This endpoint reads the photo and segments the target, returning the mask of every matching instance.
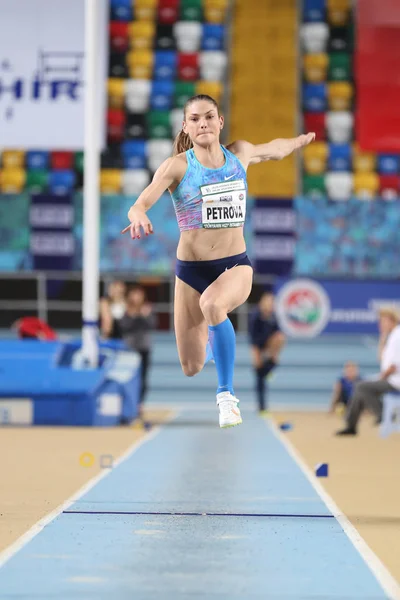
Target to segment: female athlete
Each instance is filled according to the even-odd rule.
[[[122,231],[130,231],[132,239],[140,239],[142,229],[145,235],[153,234],[153,227],[146,213],[167,189],[171,194],[181,234],[177,251],[174,315],[175,332],[179,357],[184,374],[190,377],[200,372],[207,360],[214,357],[218,378],[217,400],[220,427],[230,427],[242,423],[238,400],[234,393],[233,380],[236,342],[234,329],[227,315],[246,301],[252,288],[253,269],[247,256],[243,232],[245,218],[247,185],[246,172],[248,166],[267,160],[279,160],[311,142],[315,137],[314,132],[291,139],[277,139],[265,144],[254,145],[246,141],[237,141],[224,148],[220,143],[220,133],[224,125],[224,120],[214,99],[204,94],[189,98],[184,109],[183,129],[176,138],[173,156],[161,164],[148,187],[142,192],[127,214],[131,224]]]

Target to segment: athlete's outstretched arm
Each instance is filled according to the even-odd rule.
[[[315,133],[301,134],[295,138],[280,138],[264,144],[256,145],[250,143],[246,141],[240,140],[235,142],[228,147],[230,151],[237,155],[247,166],[270,160],[280,160],[291,154],[292,152],[305,146],[312,142],[315,138]]]
[[[175,179],[175,160],[171,157],[162,163],[155,173],[152,181],[143,191],[128,212],[128,218],[131,224],[123,230],[122,234],[130,230],[132,239],[141,238],[140,230],[141,226],[146,236],[153,232],[153,226],[146,213],[158,200],[161,196],[172,184]]]

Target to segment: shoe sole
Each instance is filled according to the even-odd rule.
[[[235,423],[229,424],[225,424],[221,425],[220,423],[220,428],[231,428],[236,426],[242,424],[242,420],[239,421]]]

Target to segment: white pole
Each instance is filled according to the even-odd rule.
[[[95,368],[98,364],[98,333],[99,299],[98,295],[99,277],[99,181],[100,155],[99,132],[100,128],[99,87],[102,83],[98,78],[99,46],[99,5],[97,0],[85,0],[85,114],[84,175],[83,236],[83,318],[82,341],[82,359],[85,366]]]

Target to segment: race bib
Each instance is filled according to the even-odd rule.
[[[203,202],[202,209],[202,220],[203,228],[224,228],[239,227],[244,224],[246,211],[246,189],[244,179],[222,182],[221,183],[204,185],[200,187]]]

